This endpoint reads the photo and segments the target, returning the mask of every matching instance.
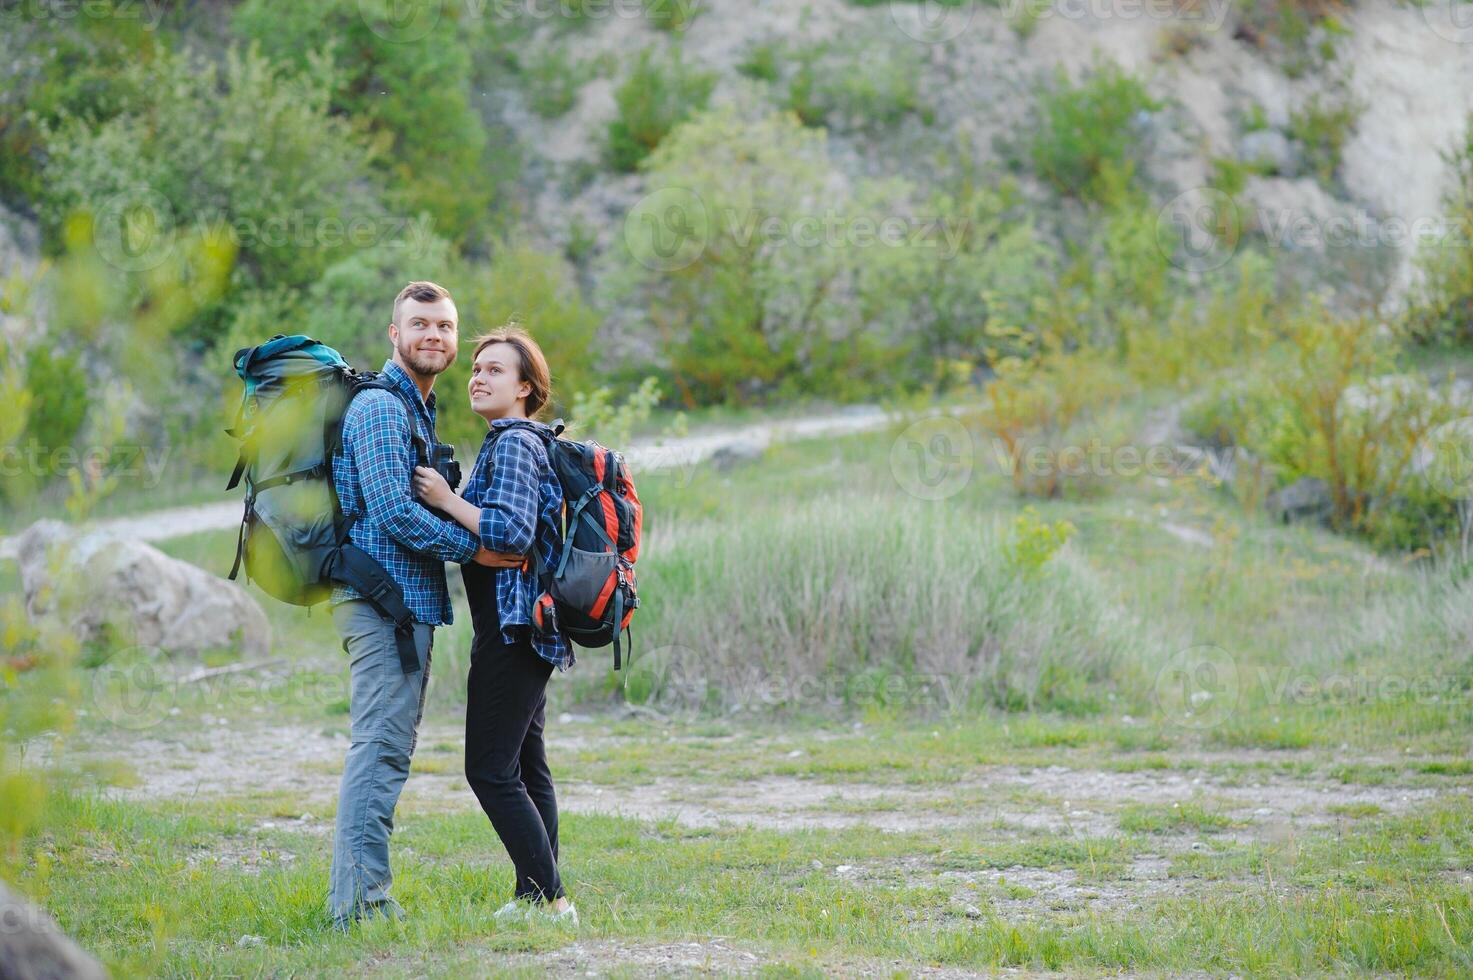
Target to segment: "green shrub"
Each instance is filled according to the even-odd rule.
[[[88,378],[79,355],[76,351],[58,351],[53,349],[54,339],[44,338],[28,350],[25,359],[25,385],[32,395],[26,423],[25,440],[34,442],[50,450],[71,446],[85,421],[91,401]],[[49,472],[38,476],[50,477],[56,473]]]
[[[660,30],[675,33],[684,32],[700,11],[699,0],[643,0],[643,14],[646,22]]]
[[[1231,197],[1236,197],[1243,192],[1249,178],[1253,176],[1269,176],[1277,171],[1272,161],[1262,160],[1239,160],[1229,157],[1215,157],[1211,160],[1212,171],[1209,181],[1209,186]]]
[[[584,61],[575,60],[567,46],[555,45],[543,49],[523,62],[522,74],[529,104],[540,116],[550,119],[563,115],[575,105],[579,90],[589,81],[612,70],[609,57],[605,57]]]
[[[498,192],[498,181],[488,178],[488,171],[500,171],[510,164],[503,156],[493,164],[487,158],[488,135],[480,115],[471,104],[470,30],[458,21],[458,6],[418,0],[326,0],[322,3],[301,4],[285,0],[248,0],[236,10],[232,23],[238,35],[256,42],[273,60],[310,72],[313,57],[330,51],[339,67],[330,95],[333,114],[365,122],[386,144],[375,162],[387,180],[390,206],[407,217],[428,211],[437,234],[456,243],[464,242],[483,221]]]
[[[741,402],[821,391],[837,401],[868,395],[894,385],[894,365],[906,361],[915,333],[891,287],[914,276],[906,267],[917,259],[908,239],[897,244],[861,243],[846,233],[860,219],[874,224],[905,203],[910,188],[893,182],[860,182],[847,197],[835,197],[827,186],[828,171],[823,132],[804,128],[790,113],[750,121],[728,107],[703,114],[675,130],[647,161],[651,192],[626,219],[622,270],[611,290],[611,303],[639,303],[666,360],[671,388],[686,406],[712,401]]]
[[[1243,446],[1272,467],[1281,486],[1307,476],[1324,481],[1331,500],[1330,524],[1338,530],[1363,534],[1379,547],[1409,550],[1430,545],[1457,526],[1456,502],[1438,495],[1436,486],[1418,476],[1413,465],[1417,452],[1442,425],[1462,415],[1462,410],[1417,375],[1395,374],[1396,341],[1367,318],[1339,318],[1318,306],[1286,318],[1282,342],[1254,367],[1251,379],[1231,383],[1184,414],[1184,424],[1215,443]]]
[[[1073,350],[1063,339],[1049,332],[1034,335],[995,321],[988,326],[994,342],[986,355],[996,374],[985,388],[983,405],[976,415],[977,424],[996,441],[999,459],[1006,457],[1009,478],[1017,494],[1048,499],[1071,495],[1090,496],[1100,491],[1105,474],[1094,472],[1070,455],[1091,440],[1109,443],[1099,432],[1086,432],[1086,414],[1116,403],[1130,390],[1127,377],[1104,352],[1087,348]]]
[[[931,109],[922,100],[919,83],[925,66],[915,46],[892,41],[886,42],[823,41],[798,51],[795,56],[795,70],[789,82],[787,104],[806,125],[869,130],[892,125],[908,113],[917,111],[928,124],[932,119]]]
[[[1069,521],[1056,521],[1051,524],[1041,519],[1035,507],[1027,506],[1016,516],[1010,533],[1002,542],[1001,551],[1014,570],[1026,577],[1036,577],[1077,530]]]
[[[645,48],[638,56],[629,76],[614,92],[619,115],[610,124],[608,132],[608,154],[610,164],[618,170],[632,171],[653,151],[674,127],[705,107],[715,83],[715,75],[684,63],[678,49],[668,56],[657,58],[653,49]]]
[[[1127,370],[1141,382],[1187,388],[1200,379],[1259,354],[1276,338],[1276,325],[1284,310],[1293,308],[1291,300],[1277,295],[1273,262],[1260,252],[1245,250],[1216,273],[1211,290],[1180,301],[1153,318],[1132,324],[1125,338]]]
[[[771,41],[752,44],[741,62],[737,66],[737,72],[752,79],[774,83],[780,78],[779,61],[782,53],[780,43]]]
[[[1305,164],[1323,185],[1331,187],[1340,166],[1344,145],[1348,140],[1361,111],[1361,105],[1346,94],[1331,98],[1315,92],[1306,103],[1291,113],[1287,134],[1302,144]]]
[[[1423,277],[1414,290],[1407,314],[1407,325],[1421,340],[1467,342],[1473,339],[1473,249],[1468,246],[1473,240],[1473,115],[1469,116],[1462,140],[1441,153],[1449,171],[1448,185],[1441,202],[1447,223],[1439,240],[1423,243],[1417,255],[1417,263]]]
[[[376,222],[384,213],[369,176],[370,151],[357,140],[349,122],[330,113],[331,70],[318,62],[314,72],[287,77],[256,51],[231,51],[216,65],[185,54],[162,56],[152,65],[128,65],[125,84],[150,86],[151,98],[96,126],[82,117],[66,116],[49,137],[51,157],[42,214],[53,233],[73,211],[90,213],[99,222],[123,220],[123,233],[105,241],[124,252],[134,237],[156,249],[161,260],[178,251],[170,244],[196,233],[218,244],[240,243],[236,285],[264,282],[285,286],[309,284],[338,257],[352,249],[346,230],[351,219]],[[111,255],[115,263],[133,256]]]
[[[1335,57],[1335,40],[1348,33],[1347,27],[1332,13],[1338,6],[1317,0],[1251,0],[1243,7],[1240,17],[1239,35],[1276,56],[1282,64],[1285,74],[1292,78],[1299,78],[1321,69]]]
[[[89,15],[66,20],[59,17],[28,19],[15,12],[5,16],[5,29],[0,34],[0,63],[6,64],[6,82],[0,86],[0,198],[31,202],[45,196],[46,133],[66,117],[80,117],[98,124],[138,104],[148,96],[147,78],[143,74],[123,71],[127,65],[150,64],[166,48],[158,32],[149,30],[142,17],[105,16],[106,8],[92,3]],[[101,0],[111,8],[112,0]]]
[[[1032,327],[1036,298],[1054,289],[1059,274],[1057,256],[1036,234],[1014,181],[1005,178],[995,186],[964,185],[954,192],[934,192],[924,210],[934,221],[914,250],[913,261],[893,264],[893,274],[873,285],[869,292],[889,295],[901,311],[900,317],[914,333],[914,342],[905,345],[910,358],[897,362],[900,377],[916,383],[934,382],[941,389],[955,382],[959,364],[965,364],[968,375],[985,361],[984,350],[989,344],[986,325],[992,319]]]
[[[1161,103],[1151,97],[1142,82],[1118,66],[1106,62],[1077,84],[1071,84],[1061,68],[1053,86],[1040,94],[1038,120],[1030,145],[1031,158],[1040,175],[1063,194],[1093,199],[1099,198],[1101,174],[1111,167],[1127,173],[1135,168],[1138,115],[1161,110]]]

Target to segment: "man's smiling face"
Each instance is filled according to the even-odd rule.
[[[395,349],[403,363],[416,373],[425,377],[433,377],[445,371],[456,359],[458,339],[458,314],[452,299],[442,298],[430,302],[408,299],[402,300],[397,321],[390,324],[390,337]]]

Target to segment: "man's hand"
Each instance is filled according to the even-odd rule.
[[[453,492],[444,478],[435,469],[416,465],[413,477],[413,485],[415,493],[427,506],[441,508],[453,497]]]
[[[481,547],[473,558],[474,562],[485,567],[496,568],[514,568],[519,567],[525,562],[525,556],[514,553],[497,552]]]

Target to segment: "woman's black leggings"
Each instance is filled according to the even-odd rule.
[[[465,775],[516,868],[515,897],[549,902],[565,895],[558,870],[558,815],[554,787],[545,756],[543,736],[547,683],[554,665],[538,656],[524,635],[508,646],[497,630],[477,631],[469,673],[465,747]]]

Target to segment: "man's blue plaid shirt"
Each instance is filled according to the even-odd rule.
[[[402,589],[406,604],[418,621],[431,625],[448,625],[454,620],[444,574],[444,562],[469,562],[479,549],[475,536],[457,524],[431,514],[413,495],[411,480],[414,462],[405,401],[415,410],[419,433],[433,442],[435,430],[435,404],[433,392],[426,404],[407,372],[389,360],[380,373],[404,398],[388,391],[369,389],[354,398],[343,420],[341,449],[333,458],[333,480],[344,515],[357,517],[349,535],[352,542],[381,564]],[[330,601],[334,604],[361,596],[347,586],[337,586]]]
[[[532,432],[513,429],[496,440],[493,459],[491,438],[506,427],[531,425],[552,434],[544,423],[517,419],[499,419],[492,422],[461,496],[481,509],[479,544],[493,551],[530,554],[535,539],[546,568],[554,568],[561,549],[560,516],[563,500],[561,486],[553,473],[543,440]],[[515,642],[509,627],[530,623],[534,602],[540,591],[531,561],[526,568],[496,568],[497,607],[505,643]],[[531,644],[540,657],[566,672],[576,661],[569,641],[561,634],[542,636],[531,633]]]

